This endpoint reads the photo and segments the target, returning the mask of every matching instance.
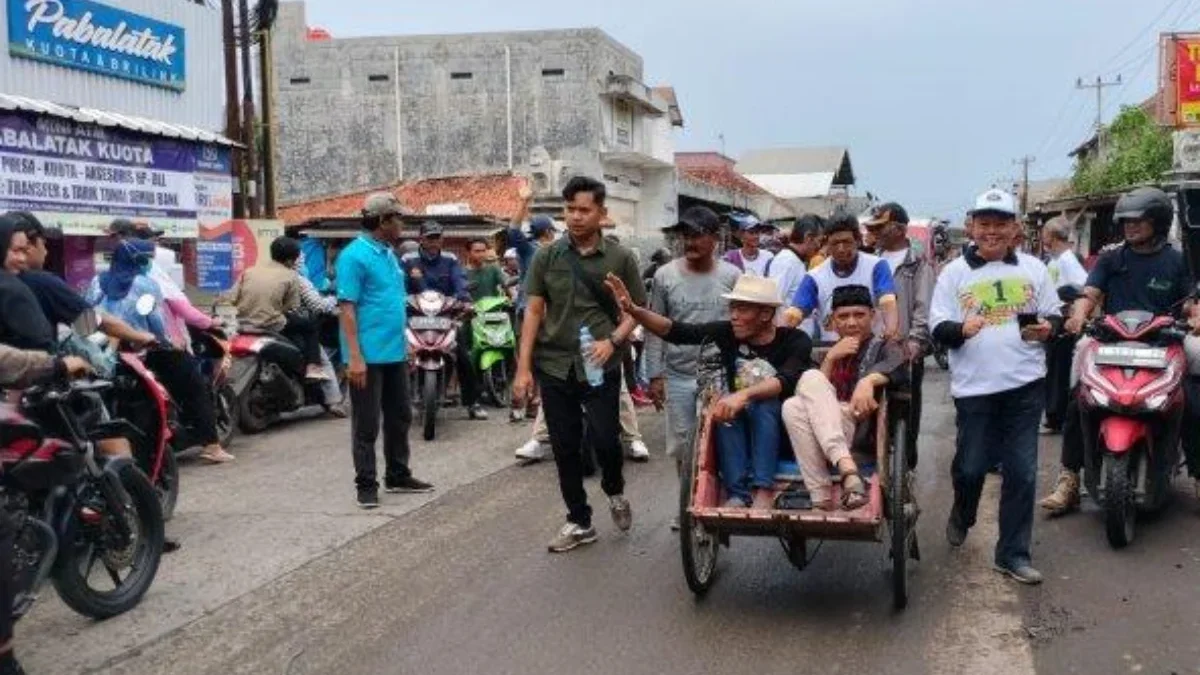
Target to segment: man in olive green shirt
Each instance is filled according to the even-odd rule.
[[[514,384],[514,396],[522,401],[532,393],[534,362],[546,421],[555,458],[562,495],[568,509],[567,522],[548,547],[553,552],[564,552],[597,540],[583,483],[581,443],[586,418],[589,439],[602,470],[602,488],[609,497],[612,518],[619,529],[628,530],[632,523],[631,507],[623,495],[622,455],[618,418],[621,354],[636,323],[628,316],[623,317],[603,286],[606,275],[612,272],[626,282],[638,304],[646,302],[634,253],[601,237],[606,192],[604,184],[587,177],[574,177],[563,190],[568,236],[538,249],[531,262],[526,281],[528,304],[522,329],[519,361]],[[588,382],[580,349],[580,326],[587,326],[595,341],[589,360],[605,369],[602,384],[592,387]]]
[[[503,296],[504,278],[500,269],[496,264],[486,261],[491,248],[486,240],[477,238],[470,241],[469,245],[468,258],[465,274],[467,285],[473,301],[477,302],[483,298]]]

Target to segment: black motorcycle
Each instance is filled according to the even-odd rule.
[[[19,618],[28,611],[45,581],[50,578],[63,601],[75,611],[97,620],[124,613],[138,604],[155,578],[165,541],[164,523],[158,497],[149,480],[129,458],[103,458],[96,453],[95,441],[130,435],[127,421],[106,419],[98,396],[112,384],[99,381],[33,388],[24,392],[21,413],[6,405],[0,414],[0,503],[15,534],[13,557],[14,618]]]

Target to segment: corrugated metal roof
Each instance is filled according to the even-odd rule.
[[[745,175],[796,174],[809,174],[823,172],[834,172],[834,185],[851,185],[856,183],[848,151],[845,147],[818,147],[816,148],[774,148],[749,151],[743,154],[736,167],[737,171]]]
[[[786,199],[823,197],[829,194],[834,181],[835,174],[832,170],[819,172],[796,174],[746,174],[747,178],[765,190]]]
[[[199,143],[215,144],[233,147],[241,147],[241,145],[223,136],[196,128],[89,108],[80,108],[64,106],[47,101],[0,93],[0,110],[32,112],[68,119],[78,123],[91,124],[107,127],[117,127],[125,130],[171,138],[178,138]]]

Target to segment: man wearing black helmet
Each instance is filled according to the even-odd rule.
[[[1072,315],[1064,324],[1065,331],[1078,335],[1092,312],[1098,308],[1108,315],[1130,310],[1148,311],[1158,315],[1189,314],[1194,331],[1199,325],[1195,305],[1187,303],[1193,288],[1192,277],[1182,254],[1168,243],[1167,239],[1174,216],[1174,204],[1162,190],[1147,187],[1136,189],[1122,196],[1115,207],[1113,221],[1123,226],[1124,244],[1101,254],[1088,278],[1083,295],[1076,303]],[[1079,507],[1079,473],[1083,463],[1083,440],[1078,411],[1072,397],[1064,421],[1061,471],[1053,492],[1039,504],[1053,515],[1062,515]],[[1190,338],[1185,344],[1190,374],[1200,374],[1200,343]],[[1200,472],[1192,441],[1195,435],[1185,435],[1184,446],[1193,478]],[[1084,337],[1077,346],[1071,376],[1071,388],[1075,387],[1079,377],[1079,356],[1089,338]]]
[[[420,226],[420,244],[417,252],[404,255],[402,261],[408,281],[409,293],[418,293],[425,290],[433,290],[467,303],[472,300],[463,269],[457,258],[453,254],[443,250],[443,226],[436,221],[430,220]],[[462,392],[462,401],[470,419],[486,420],[489,416],[478,402],[479,392],[478,377],[470,359],[471,330],[470,321],[464,321],[460,328],[457,341],[456,368]]]

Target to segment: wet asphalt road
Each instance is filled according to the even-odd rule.
[[[941,536],[950,496],[949,475],[954,426],[943,373],[935,373],[927,386],[919,490],[923,512],[919,526],[923,557],[912,577],[909,609],[893,611],[883,544],[827,542],[804,573],[791,568],[774,539],[736,539],[722,554],[716,586],[705,599],[696,602],[683,581],[677,535],[667,527],[678,506],[673,466],[661,456],[661,417],[649,413],[641,418],[655,461],[626,469],[636,522],[630,534],[621,536],[598,508],[598,544],[557,557],[544,552],[563,515],[552,466],[508,467],[445,494],[205,613],[196,620],[106,662],[96,673],[445,673],[693,674],[747,671],[762,673],[1200,673],[1200,514],[1180,479],[1181,498],[1165,516],[1144,525],[1130,550],[1110,551],[1096,512],[1035,524],[1035,559],[1048,578],[1041,588],[1022,588],[990,571],[998,480],[990,480],[980,523],[961,550],[951,550]],[[1041,484],[1049,486],[1057,460],[1058,438],[1043,440]]]

